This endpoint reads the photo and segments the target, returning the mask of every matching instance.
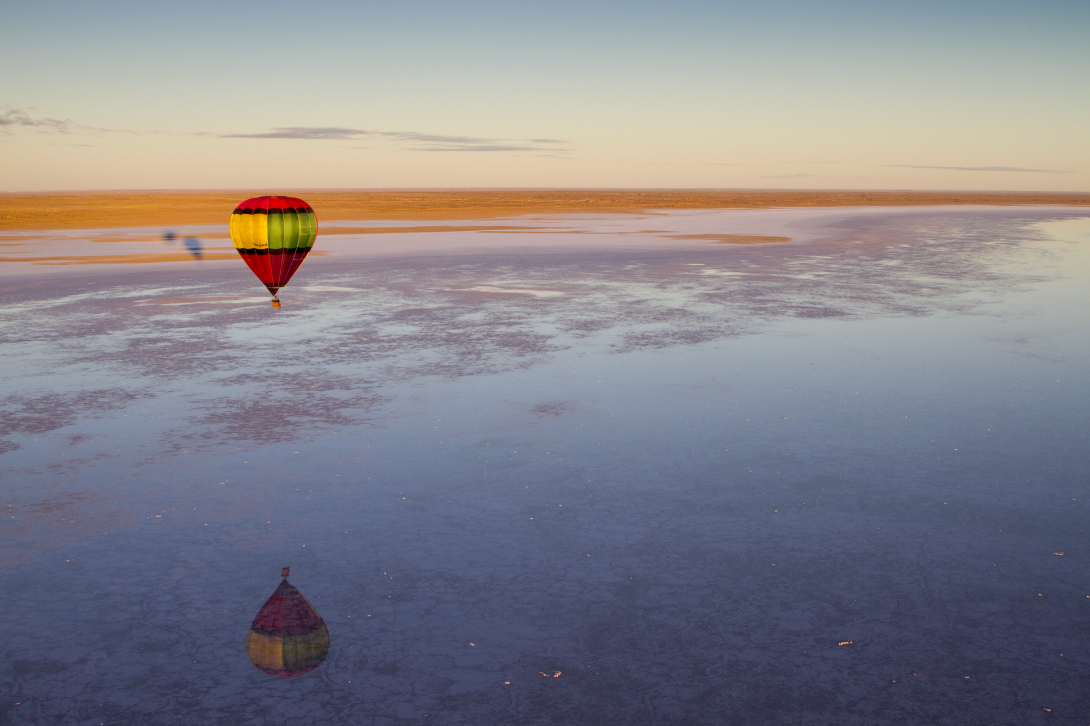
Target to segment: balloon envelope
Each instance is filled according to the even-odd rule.
[[[317,231],[316,219],[312,208],[302,199],[282,196],[266,196],[248,199],[237,206],[231,217],[230,234],[236,249],[257,277],[275,297],[279,289],[287,284],[313,246]]]
[[[295,587],[289,584],[285,577],[254,619],[246,639],[246,651],[253,664],[268,674],[285,677],[297,676],[315,669],[324,661],[328,654],[330,641],[327,627],[315,609]]]

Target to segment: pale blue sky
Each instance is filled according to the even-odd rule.
[[[721,187],[1090,190],[1090,2],[976,2],[556,3],[538,5],[491,2],[255,3],[18,2],[5,4],[0,45],[0,190],[127,188],[540,187]]]

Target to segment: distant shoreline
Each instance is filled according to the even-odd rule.
[[[845,207],[961,205],[1012,206],[1041,205],[1090,206],[1090,193],[874,191],[712,190],[557,190],[508,189],[484,190],[307,190],[243,191],[147,191],[0,193],[0,230],[76,229],[225,223],[237,203],[249,197],[275,193],[302,197],[315,208],[320,221],[485,219],[534,214],[626,213],[660,209],[755,209],[781,207]]]

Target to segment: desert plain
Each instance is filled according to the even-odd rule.
[[[0,230],[21,230],[122,227],[127,226],[206,224],[222,223],[225,213],[245,197],[278,194],[306,198],[326,221],[389,219],[463,220],[546,213],[634,212],[652,209],[749,209],[789,207],[981,205],[1090,205],[1090,193],[1000,192],[780,191],[758,190],[724,191],[688,190],[485,190],[405,190],[369,191],[307,190],[224,191],[98,192],[0,194]]]

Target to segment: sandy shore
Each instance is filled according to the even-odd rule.
[[[74,229],[223,223],[238,201],[263,194],[285,194],[303,197],[318,210],[319,220],[439,220],[484,219],[540,213],[631,212],[655,209],[750,209],[784,207],[979,205],[1047,205],[1090,206],[1090,193],[854,191],[700,190],[487,190],[327,191],[282,189],[276,190],[207,191],[23,193],[0,194],[0,230]]]

